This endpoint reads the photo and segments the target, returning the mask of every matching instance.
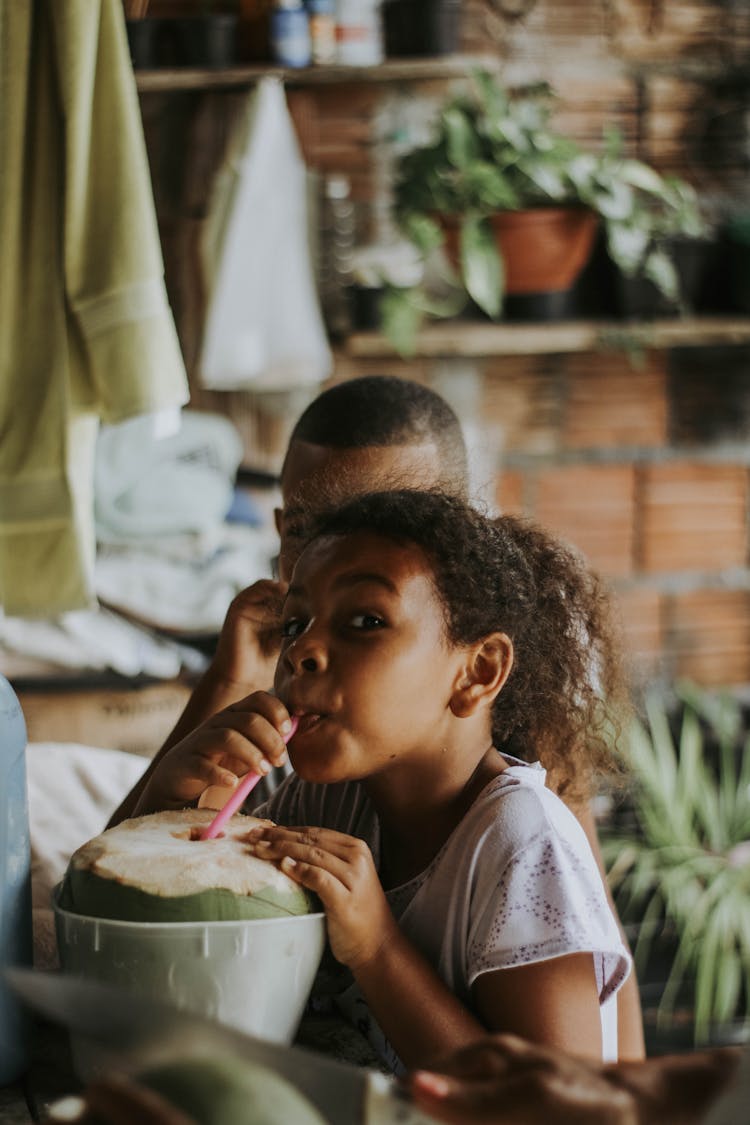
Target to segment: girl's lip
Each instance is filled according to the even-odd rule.
[[[298,719],[298,726],[295,735],[303,734],[314,728],[325,716],[314,712],[295,712]]]

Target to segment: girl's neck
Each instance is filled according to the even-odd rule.
[[[406,785],[401,789],[379,785],[376,779],[368,779],[364,784],[380,820],[380,873],[385,889],[400,885],[417,875],[429,865],[487,784],[508,767],[501,756],[491,744],[469,771],[437,771],[428,781],[423,777],[418,788]]]

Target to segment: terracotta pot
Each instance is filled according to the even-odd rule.
[[[505,264],[505,292],[510,295],[554,292],[568,289],[575,281],[591,254],[598,225],[598,216],[587,208],[562,206],[499,212],[489,218]],[[454,265],[458,261],[459,219],[455,216],[441,214],[438,218],[445,233],[447,254]]]

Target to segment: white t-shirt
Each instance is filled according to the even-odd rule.
[[[625,980],[632,965],[606,897],[601,875],[581,826],[561,800],[545,787],[545,770],[507,758],[509,767],[488,783],[428,867],[408,882],[386,892],[386,897],[403,933],[422,953],[449,989],[471,1008],[470,986],[483,973],[580,952],[592,953],[600,1004],[606,1006],[605,1057],[616,1057],[616,1041],[612,1042],[611,1018],[616,1009],[607,1003]],[[378,867],[380,834],[377,816],[360,782],[325,785],[310,784],[293,775],[254,813],[286,825],[328,827],[366,840]],[[361,1001],[350,1014],[362,1025]]]

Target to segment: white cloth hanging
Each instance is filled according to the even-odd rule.
[[[214,185],[202,248],[208,297],[199,367],[203,386],[214,389],[284,390],[323,382],[331,371],[332,360],[318,301],[311,258],[307,211],[307,175],[285,99],[282,83],[269,77],[259,83],[231,139],[225,161]]]

